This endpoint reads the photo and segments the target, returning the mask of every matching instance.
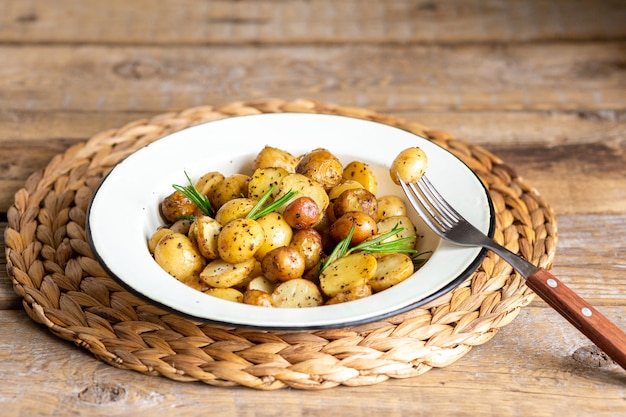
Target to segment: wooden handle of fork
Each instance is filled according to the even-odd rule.
[[[587,302],[545,269],[539,268],[535,273],[527,277],[527,284],[531,289],[579,330],[623,368],[626,369],[626,334],[618,327]]]

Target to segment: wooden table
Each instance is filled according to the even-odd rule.
[[[372,109],[449,132],[462,140],[482,146],[502,158],[541,193],[554,209],[558,220],[559,238],[553,272],[620,326],[626,329],[626,1],[523,0],[478,2],[454,1],[278,0],[202,1],[186,0],[88,1],[0,0],[0,227],[4,231],[13,196],[33,171],[45,167],[54,156],[97,133],[142,118],[199,105],[224,105],[233,101],[277,97],[289,100],[302,98]],[[448,367],[432,370],[416,378],[391,380],[366,387],[339,387],[315,392],[293,389],[265,392],[247,388],[213,388],[200,383],[182,383],[109,366],[79,348],[56,337],[26,316],[7,276],[4,241],[0,249],[0,403],[3,416],[66,415],[110,416],[144,414],[177,415],[304,416],[338,414],[344,416],[482,415],[575,416],[614,416],[626,414],[626,373],[616,366],[583,358],[576,354],[591,344],[538,297],[491,340]]]

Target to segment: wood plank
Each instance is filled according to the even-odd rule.
[[[518,146],[506,147],[498,145],[489,146],[489,149],[505,161],[512,167],[548,201],[557,214],[588,213],[624,213],[626,209],[626,156],[624,152],[624,144],[605,143],[564,146]]]
[[[0,21],[0,42],[23,43],[107,43],[130,44],[146,43],[157,44],[226,44],[335,43],[346,42],[355,43],[426,42],[449,43],[523,41],[608,39],[625,36],[626,6],[620,1],[562,0],[468,2],[463,0],[427,1],[398,0],[370,2],[366,7],[358,0],[303,0],[295,1],[265,0],[213,1],[179,0],[174,1],[144,0],[130,2],[119,0],[103,2],[95,0],[77,2],[66,0],[51,2],[43,0],[5,0]]]
[[[474,111],[478,110],[577,111],[624,110],[626,81],[623,59],[626,41],[604,42],[503,45],[496,48],[489,45],[441,46],[405,45],[367,46],[313,46],[264,48],[215,46],[210,48],[180,47],[176,48],[87,46],[0,46],[4,64],[0,70],[0,105],[7,120],[14,111],[46,112],[62,109],[78,111],[174,111],[197,105],[276,96],[288,99],[307,97],[321,101],[361,107],[392,108],[396,111]]]
[[[413,109],[397,109],[384,103],[367,107],[373,110],[420,123],[432,129],[445,131],[465,141],[484,146],[504,144],[555,146],[603,142],[608,144],[619,143],[626,134],[626,109],[581,110],[577,111],[540,110],[536,111],[515,110],[439,111],[427,111],[417,107]],[[102,131],[120,128],[128,123],[157,116],[165,110],[130,111],[122,109],[103,112],[59,108],[47,111],[34,111],[7,108],[0,111],[0,143],[7,141],[29,142],[27,146],[37,146],[38,141],[62,140],[82,141]],[[219,101],[203,103],[217,108],[230,103],[226,97]],[[181,108],[172,111],[185,110]]]
[[[4,376],[0,389],[0,398],[5,416],[54,414],[70,415],[115,416],[127,415],[128,411],[181,416],[197,415],[199,407],[212,415],[245,416],[287,416],[320,415],[331,410],[340,410],[342,416],[350,417],[371,416],[455,415],[462,416],[485,415],[514,416],[523,407],[524,415],[541,416],[559,415],[564,409],[573,417],[590,416],[606,417],[618,415],[626,406],[624,391],[626,379],[622,370],[615,368],[600,368],[574,360],[571,353],[588,344],[571,326],[562,324],[560,316],[541,308],[526,307],[512,323],[506,326],[488,343],[474,348],[463,358],[446,368],[434,369],[414,378],[391,380],[367,387],[341,387],[315,392],[284,390],[272,395],[272,407],[259,407],[267,401],[268,393],[245,388],[212,388],[201,384],[170,381],[162,377],[145,376],[134,371],[114,368],[95,359],[78,347],[54,337],[44,328],[35,324],[21,312],[0,310],[0,374]],[[608,309],[614,315],[626,318],[626,310],[623,306]]]

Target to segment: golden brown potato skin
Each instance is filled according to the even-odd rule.
[[[378,205],[376,196],[364,188],[356,188],[343,191],[333,202],[333,211],[336,218],[340,217],[345,213],[354,211],[363,212],[371,217],[376,221],[378,217]]]
[[[252,166],[253,170],[270,167],[273,168],[277,167],[285,169],[288,173],[295,173],[295,168],[298,163],[298,158],[283,150],[269,146],[265,146],[259,153],[254,161]]]
[[[163,216],[168,222],[173,223],[177,221],[180,216],[190,216],[202,214],[201,210],[190,200],[178,191],[175,191],[162,201],[160,209]]]
[[[305,196],[297,198],[288,204],[283,213],[283,217],[290,226],[295,229],[304,229],[312,227],[320,220],[320,210],[316,203],[312,198]]]
[[[250,178],[248,175],[240,174],[234,174],[224,179],[213,186],[207,195],[214,210],[218,210],[223,205],[230,200],[242,197],[247,197],[248,189]]]
[[[270,293],[260,290],[252,289],[245,292],[243,296],[243,303],[262,307],[274,307],[274,301]]]
[[[296,167],[296,172],[314,180],[322,185],[326,191],[339,184],[343,177],[343,167],[338,158],[329,151],[325,149],[320,148],[312,151],[304,155]]]
[[[181,281],[186,281],[200,273],[204,267],[206,262],[193,243],[183,234],[173,232],[168,233],[161,237],[154,250],[154,259],[161,267],[171,275]]]
[[[354,224],[355,229],[350,242],[351,245],[356,245],[377,234],[377,230],[378,230],[376,222],[373,218],[362,212],[349,212],[344,214],[333,223],[330,227],[330,237],[337,242],[347,237],[351,228]]]
[[[261,266],[264,276],[273,281],[279,281],[284,282],[292,279],[301,278],[305,269],[305,261],[303,256],[299,251],[292,247],[288,246],[284,246],[272,250],[262,259]]]
[[[322,237],[319,232],[314,229],[301,229],[294,233],[289,245],[299,251],[303,255],[305,262],[305,270],[309,270],[314,267],[320,262],[323,252],[323,242]]]
[[[218,236],[217,241],[217,247],[220,258],[230,263],[238,263],[253,257],[265,241],[265,235],[262,226],[256,221],[249,219],[235,219],[223,227]]]
[[[413,182],[417,182],[424,174],[426,172],[428,159],[424,151],[420,148],[416,147],[412,147],[401,151],[393,161],[389,171],[391,179],[398,185],[400,184],[398,177],[400,177],[403,181],[408,183]]]

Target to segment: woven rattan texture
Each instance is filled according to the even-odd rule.
[[[114,366],[181,381],[199,381],[216,386],[245,386],[257,389],[272,390],[288,387],[313,390],[325,389],[341,385],[371,385],[393,378],[415,377],[435,367],[445,367],[465,355],[472,347],[485,343],[516,317],[520,309],[533,299],[533,294],[505,262],[490,252],[478,270],[455,290],[423,307],[393,318],[357,327],[307,332],[269,332],[241,329],[228,329],[195,322],[161,310],[130,294],[109,277],[94,259],[86,239],[84,225],[87,206],[93,191],[112,166],[137,149],[171,132],[207,121],[247,114],[275,112],[301,112],[335,114],[373,120],[397,126],[425,137],[452,151],[474,170],[484,182],[493,200],[497,217],[496,240],[538,265],[550,268],[554,257],[557,233],[554,213],[538,193],[495,156],[480,147],[466,143],[444,132],[362,108],[344,107],[305,100],[265,100],[254,102],[237,102],[218,108],[205,106],[137,121],[118,129],[103,132],[55,157],[44,170],[34,173],[16,194],[14,204],[9,210],[5,236],[8,273],[28,315],[56,335],[92,352],[97,358]]]

